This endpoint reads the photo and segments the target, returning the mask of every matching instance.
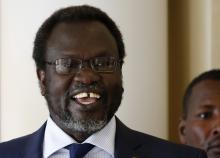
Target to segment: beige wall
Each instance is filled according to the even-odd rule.
[[[1,13],[2,7],[1,0],[0,1],[0,33],[2,32],[2,24]],[[0,49],[1,50],[3,49],[1,47],[2,43],[2,36],[0,35]],[[1,67],[1,62],[0,63],[0,83],[2,78]],[[0,101],[2,99],[1,90],[0,88]],[[1,115],[1,103],[0,105],[0,117]],[[0,51],[0,62],[1,60],[1,51]],[[0,122],[0,131],[1,129],[1,120]],[[1,88],[1,83],[0,86]],[[1,131],[0,133],[1,135]]]
[[[190,64],[189,71],[189,79],[190,79],[199,73],[203,71],[211,68],[211,57],[212,59],[211,52],[211,24],[212,16],[211,18],[212,12],[212,5],[210,0],[192,0],[190,1],[189,2],[189,15],[190,13],[189,20],[189,36],[188,40],[189,44],[189,66]]]
[[[106,11],[116,22],[119,26],[123,33],[125,42],[127,55],[123,71],[125,92],[122,104],[117,114],[127,125],[135,129],[163,138],[167,138],[167,111],[167,71],[167,0],[140,0],[136,1],[130,0],[113,0],[109,1],[79,0],[70,0],[66,1],[56,0],[1,0],[2,4],[1,11],[1,30],[0,34],[2,39],[1,43],[1,100],[0,104],[1,108],[1,140],[3,141],[29,133],[36,130],[47,119],[48,114],[45,102],[39,91],[38,84],[36,77],[34,63],[31,58],[34,36],[39,26],[45,18],[49,16],[53,11],[61,7],[76,4],[88,3],[99,7]]]
[[[219,21],[220,15],[220,1],[218,0],[213,0],[212,3],[212,18],[213,16],[212,25],[212,35],[211,33],[212,37],[212,67],[216,68],[220,68],[220,19]]]

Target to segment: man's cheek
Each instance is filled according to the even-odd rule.
[[[204,145],[205,139],[204,130],[199,126],[195,125],[191,125],[191,127],[189,131],[188,132],[188,140],[191,142],[189,142],[190,144],[188,145],[193,145],[197,147],[202,148]]]

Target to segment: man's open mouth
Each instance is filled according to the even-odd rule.
[[[76,94],[72,97],[76,102],[82,105],[87,105],[96,103],[101,97],[101,95],[97,93],[93,92],[81,92],[77,94]]]

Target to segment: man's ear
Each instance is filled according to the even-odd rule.
[[[182,144],[187,144],[186,137],[186,121],[183,119],[181,119],[178,127],[178,131],[180,140]]]
[[[45,96],[46,92],[46,83],[45,85],[46,82],[45,71],[41,69],[37,69],[37,75],[38,79],[41,92],[41,95],[44,96]]]

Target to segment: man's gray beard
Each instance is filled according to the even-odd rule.
[[[75,132],[85,133],[90,134],[95,133],[95,132],[100,130],[108,123],[107,116],[102,120],[95,120],[91,119],[81,120],[76,120],[76,119],[72,117],[67,114],[66,115],[64,114],[66,116],[65,119],[60,118],[58,115],[55,115],[57,121],[58,120],[61,125],[70,131]]]
[[[108,122],[107,113],[105,113],[105,115],[103,119],[101,120],[95,120],[92,118],[81,120],[74,118],[67,109],[63,109],[61,110],[59,115],[57,114],[56,113],[53,108],[50,108],[52,104],[52,102],[47,92],[45,96],[48,106],[48,107],[53,114],[54,118],[61,127],[63,127],[72,132],[86,133],[89,134],[95,133],[97,131],[101,130]],[[66,102],[65,97],[62,97],[61,104],[66,104]]]

